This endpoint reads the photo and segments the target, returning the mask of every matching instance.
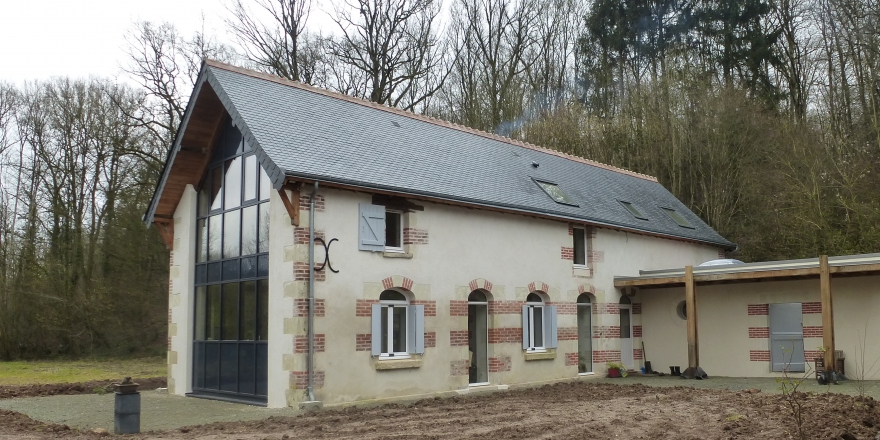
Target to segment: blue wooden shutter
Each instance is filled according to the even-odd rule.
[[[523,346],[524,351],[529,349],[529,306],[523,306],[522,319]]]
[[[544,306],[543,312],[545,348],[557,348],[557,310],[556,306]]]
[[[371,340],[371,356],[381,356],[381,351],[382,343],[381,339],[382,335],[381,323],[382,324],[381,314],[383,310],[380,304],[372,304],[372,321],[371,325],[372,329]]]
[[[385,241],[385,207],[380,205],[364,204],[359,204],[359,250],[378,252],[384,251]]]
[[[424,354],[424,305],[412,305],[408,307],[408,353],[420,354]]]

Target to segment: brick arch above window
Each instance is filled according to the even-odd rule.
[[[533,281],[527,285],[529,293],[533,292],[540,293],[547,295],[549,294],[549,290],[550,288],[548,284],[540,281]]]
[[[382,280],[382,285],[385,290],[392,289],[401,289],[412,292],[414,281],[406,277],[396,275],[394,276],[388,277]]]
[[[484,290],[489,293],[493,293],[493,289],[494,285],[486,279],[478,278],[470,281],[468,285],[471,291],[480,290]]]
[[[578,293],[581,294],[588,293],[593,295],[594,299],[596,294],[596,289],[593,285],[589,284],[583,284],[578,286]]]

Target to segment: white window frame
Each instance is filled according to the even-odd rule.
[[[546,341],[544,317],[544,302],[527,302],[525,306],[528,306],[529,344],[528,352],[546,352]],[[541,314],[542,319],[541,326],[541,336],[542,336],[539,347],[535,340],[535,328],[536,330],[534,319],[536,311]]]
[[[394,344],[394,308],[405,308],[405,315],[409,320],[409,302],[398,300],[380,300],[381,313],[387,313],[387,327],[388,339],[385,341],[389,350],[393,350]],[[399,352],[388,351],[390,352],[382,352],[379,357],[381,359],[405,359],[410,357],[409,351]],[[403,329],[404,335],[404,348],[408,351],[411,334],[409,334],[410,324],[407,322]]]
[[[588,242],[588,232],[587,228],[581,227],[573,227],[572,230],[573,243],[572,254],[573,267],[576,269],[589,269],[588,260],[589,256],[588,255],[589,251]],[[584,249],[584,260],[583,264],[577,263],[575,260],[575,254],[574,239],[576,235],[573,230],[579,230],[583,231],[583,241],[582,245]]]
[[[387,241],[387,236],[388,234],[386,229],[386,239],[385,252],[404,253],[404,233],[403,235],[405,215],[403,211],[388,209],[386,209],[386,228],[387,226],[387,219],[389,214],[395,214],[399,216],[399,228],[398,235],[400,246],[398,247],[392,246],[388,246]]]

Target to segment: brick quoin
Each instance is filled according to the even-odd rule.
[[[610,361],[621,361],[621,352],[618,350],[600,350],[596,351],[593,351],[593,363],[602,363]]]
[[[643,332],[642,330],[642,326],[640,325],[634,325],[632,328],[632,336],[635,337],[642,337]]]
[[[404,228],[403,235],[404,244],[429,244],[429,239],[428,232],[427,230],[412,228]]]
[[[769,327],[749,327],[748,330],[749,338],[758,339],[764,339],[769,338]]]
[[[493,344],[498,343],[522,343],[523,338],[522,327],[510,327],[508,328],[492,328],[488,329],[488,342]]]
[[[810,350],[805,350],[804,357],[805,355],[805,361],[808,362],[812,362],[816,360],[816,359],[823,358],[824,356],[824,352],[822,351]]]
[[[577,303],[573,302],[548,302],[548,305],[552,305],[557,307],[557,315],[577,315]]]
[[[574,257],[574,248],[568,247],[563,247],[565,246],[561,247],[561,259],[573,261]]]
[[[642,304],[640,303],[633,303],[632,306],[632,314],[642,314]]]
[[[594,305],[595,313],[598,314],[610,314],[619,315],[619,303],[597,303]]]
[[[501,357],[490,357],[488,360],[489,372],[504,372],[511,371],[511,358],[508,356]]]
[[[822,314],[822,309],[821,302],[803,302],[802,305],[802,314]]]
[[[468,335],[469,331],[465,330],[451,330],[450,333],[450,346],[469,346]]]
[[[468,316],[468,301],[456,300],[450,300],[450,316]]]
[[[310,195],[308,194],[300,194],[300,211],[310,211],[310,205],[309,201]],[[325,211],[325,199],[323,195],[318,194],[315,198],[315,206],[316,212],[321,212]]]
[[[308,335],[296,335],[294,343],[294,353],[308,353]],[[316,352],[324,352],[325,342],[325,334],[315,334],[314,341],[314,347]]]
[[[308,309],[309,303],[308,299],[294,299],[294,312],[293,316],[296,317],[308,316]],[[314,317],[325,317],[325,299],[315,299],[315,310]]]
[[[296,227],[294,230],[294,244],[309,244],[309,228]],[[324,239],[324,232],[315,230],[315,238],[319,238]]]
[[[823,337],[823,326],[803,326],[803,337],[807,338],[808,337],[819,338]]]
[[[432,348],[436,347],[436,332],[425,332],[424,337],[424,347],[427,348]]]
[[[307,281],[309,278],[309,268],[307,262],[294,262],[293,265],[294,276],[294,280],[299,281]],[[315,270],[315,281],[325,281],[326,276],[325,271],[319,271]]]
[[[769,315],[769,304],[750,304],[746,307],[748,307],[748,315],[750,316]]]
[[[293,389],[306,390],[308,387],[308,372],[304,371],[294,371],[290,373],[291,375],[291,385]],[[324,384],[324,371],[314,371],[314,388],[322,388]]]
[[[565,356],[565,365],[568,366],[577,366],[579,362],[579,357],[578,353],[574,352],[575,353],[566,353]]]
[[[608,338],[606,339],[620,338],[620,326],[595,326],[593,332],[593,339]]]
[[[365,334],[356,334],[356,351],[371,351],[372,342],[371,333]]]
[[[643,351],[640,349],[634,349],[633,352],[633,359],[635,360],[639,360],[643,359]]]
[[[372,304],[378,304],[379,300],[374,300],[356,299],[356,317],[372,317]]]
[[[604,251],[591,251],[587,252],[587,260],[588,264],[593,263],[599,263],[604,262]]]
[[[557,341],[565,341],[578,340],[578,336],[577,327],[557,327]]]
[[[490,301],[488,304],[488,314],[492,315],[511,314],[521,314],[524,303],[523,301]]]
[[[410,302],[414,305],[424,305],[424,315],[427,316],[432,317],[436,316],[436,301],[430,300],[417,300]]]
[[[770,350],[750,350],[750,361],[761,362],[770,362]]]
[[[466,359],[462,360],[456,360],[450,362],[450,376],[465,376],[469,374],[469,360]]]

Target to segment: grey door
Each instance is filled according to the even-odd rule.
[[[801,303],[782,303],[778,304],[769,304],[770,347],[772,371],[780,372],[785,370],[791,372],[805,372],[805,366]]]

